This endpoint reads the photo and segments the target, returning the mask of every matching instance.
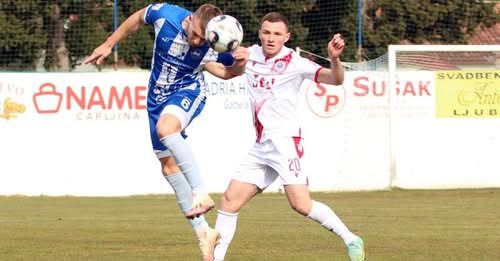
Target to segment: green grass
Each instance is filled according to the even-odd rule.
[[[149,195],[126,197],[0,197],[0,260],[200,260],[194,233],[187,222],[181,215],[173,195]],[[313,193],[313,198],[331,206],[350,228],[364,238],[368,261],[386,261],[390,260],[407,261],[418,260],[491,261],[500,259],[500,189],[477,189],[473,190],[402,190],[347,193]],[[264,194],[257,197],[240,212],[237,232],[225,260],[296,261],[347,260],[345,248],[341,240],[314,222],[292,212],[283,194]],[[215,223],[215,210],[206,215],[211,225]],[[215,199],[221,195],[213,195]]]

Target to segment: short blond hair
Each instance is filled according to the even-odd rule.
[[[195,11],[194,16],[196,16],[199,21],[200,26],[203,32],[205,31],[206,27],[206,26],[211,19],[215,17],[223,14],[222,10],[216,6],[211,4],[203,4]]]

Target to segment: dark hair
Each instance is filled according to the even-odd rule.
[[[289,24],[288,19],[282,14],[278,12],[270,12],[263,16],[260,22],[260,26],[261,25],[266,21],[274,23],[275,22],[283,22],[286,26],[286,27],[288,31]]]
[[[206,28],[206,26],[211,19],[219,15],[223,14],[222,10],[216,6],[211,4],[203,4],[195,11],[194,15],[199,19],[199,23],[202,30],[204,32]]]

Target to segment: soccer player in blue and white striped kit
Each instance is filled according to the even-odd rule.
[[[148,88],[147,107],[153,148],[161,164],[163,174],[175,192],[180,207],[198,236],[200,247],[204,260],[213,260],[212,252],[220,237],[218,232],[209,226],[203,215],[214,206],[214,202],[209,196],[203,184],[195,158],[185,138],[184,130],[203,109],[206,97],[202,89],[205,83],[202,70],[206,70],[223,79],[228,79],[243,73],[248,59],[248,51],[244,48],[239,48],[232,53],[218,53],[211,49],[205,38],[205,28],[210,19],[223,13],[219,8],[210,4],[201,5],[194,13],[175,5],[162,3],[148,5],[128,17],[104,43],[97,47],[84,63],[102,64],[103,60],[110,55],[114,45],[127,36],[135,32],[144,24],[153,25],[155,34],[151,73]]]

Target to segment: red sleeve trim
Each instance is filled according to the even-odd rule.
[[[318,82],[318,79],[319,73],[323,68],[324,67],[319,67],[316,72],[315,74],[314,81],[317,82]]]

